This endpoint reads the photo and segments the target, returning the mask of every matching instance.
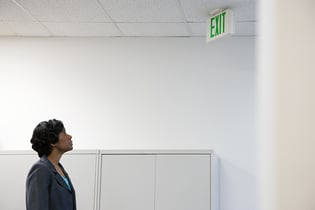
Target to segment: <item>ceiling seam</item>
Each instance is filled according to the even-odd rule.
[[[114,24],[115,28],[116,27],[120,34],[120,36],[123,36],[124,34],[118,25],[109,14],[108,11],[107,11],[99,0],[96,0],[97,4],[101,7],[103,11],[109,18],[111,22],[108,22]]]
[[[50,36],[53,36],[53,34],[46,25],[45,25],[31,14],[31,12],[30,12],[19,3],[15,0],[10,0],[15,4],[27,14],[33,21],[38,23],[39,24],[45,29],[46,29]]]
[[[59,23],[108,23],[113,24],[114,21],[97,21],[85,20],[81,21],[67,20],[68,21],[60,20],[52,20],[38,21],[34,19],[34,21],[39,22]],[[135,21],[137,22],[129,21],[116,21],[116,23],[170,23],[174,24],[179,23],[204,23],[207,21],[177,21],[172,22],[168,21],[169,22],[163,21]],[[256,22],[256,20],[241,20],[237,22]],[[0,20],[0,22],[9,22],[6,20]],[[22,20],[24,21],[17,21],[20,22],[29,22],[31,21],[26,21]],[[15,21],[10,21],[13,22],[17,22]]]
[[[193,36],[193,33],[191,28],[188,23],[187,17],[182,5],[181,1],[179,0],[175,1],[177,2],[177,6],[180,12],[183,16],[185,20],[186,25],[185,23],[185,25],[189,34],[191,35],[189,36]]]
[[[240,21],[236,21],[234,22],[241,23],[255,23],[258,21],[254,20],[238,20]]]

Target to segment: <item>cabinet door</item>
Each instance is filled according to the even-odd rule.
[[[154,210],[154,159],[154,155],[102,155],[101,180],[100,210]]]
[[[97,153],[93,154],[77,153],[68,153],[62,157],[61,161],[60,161],[68,173],[74,186],[76,194],[77,210],[91,210],[95,209],[96,204],[95,200],[96,196],[96,183]]]
[[[156,160],[156,199],[155,204],[156,210],[210,210],[210,155],[157,155]]]
[[[1,169],[0,182],[0,210],[20,210],[25,209],[25,186],[27,175],[32,165],[38,160],[38,156],[35,154],[4,154],[0,156],[0,165]]]
[[[32,165],[39,159],[36,153],[25,154],[21,153],[3,154],[0,155],[0,164],[1,168],[0,183],[0,209],[9,210],[18,210],[25,209],[25,187],[27,175]],[[83,210],[87,209],[94,210],[95,198],[96,165],[97,153],[93,154],[81,154],[67,154],[62,157],[61,162],[69,174],[75,188],[77,197],[77,210]]]

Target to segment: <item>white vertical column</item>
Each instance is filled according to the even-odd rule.
[[[284,0],[260,0],[259,7],[259,14],[260,28],[258,37],[259,43],[258,75],[259,91],[259,127],[260,171],[260,184],[259,205],[261,210],[294,210],[298,209],[309,210],[315,209],[315,202],[314,195],[315,183],[314,179],[315,175],[315,88],[315,1],[311,0],[288,1]]]

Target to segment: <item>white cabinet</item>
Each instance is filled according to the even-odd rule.
[[[218,174],[216,158],[211,151],[195,150],[176,151],[148,150],[79,150],[67,153],[63,156],[61,162],[69,174],[71,178],[76,191],[77,199],[77,210],[218,210],[218,183],[217,176]],[[0,151],[0,165],[1,169],[0,178],[0,209],[11,210],[18,210],[25,209],[25,183],[27,174],[33,163],[38,160],[37,154],[32,151]]]
[[[39,159],[35,151],[0,151],[0,165],[1,169],[0,180],[0,210],[20,210],[25,209],[25,187],[27,175],[32,165]],[[98,161],[98,151],[74,151],[65,154],[60,161],[63,165],[70,176],[76,191],[77,201],[77,210],[96,210],[96,188]]]
[[[96,176],[97,178],[98,164],[98,151],[75,151],[71,152],[65,154],[62,158],[61,162],[64,167],[67,171],[75,188],[76,194],[77,210],[91,210],[96,209],[97,199],[96,201],[97,193],[97,181]]]
[[[210,210],[210,155],[157,155],[156,158],[156,206],[155,210]]]
[[[33,153],[26,153],[22,154],[17,152],[15,153],[2,153],[0,156],[0,165],[1,169],[0,180],[0,210],[20,210],[25,209],[25,185],[26,177],[30,168],[33,164],[39,157]]]
[[[100,184],[101,182],[100,199],[100,210],[154,210],[154,174],[155,170],[154,165],[154,156],[150,155],[102,155],[101,177]]]
[[[217,181],[214,175],[217,171],[214,167],[213,161],[214,161],[212,153],[208,151],[184,151],[125,151],[121,152],[105,151],[101,151],[101,161],[100,194],[100,206],[99,210],[218,210],[217,205],[217,199],[214,195],[218,193],[216,185]]]

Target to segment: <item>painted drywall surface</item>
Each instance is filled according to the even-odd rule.
[[[98,39],[39,39],[35,38],[21,39],[4,38],[0,40],[0,93],[2,98],[0,127],[2,131],[0,142],[0,149],[30,149],[29,140],[33,129],[39,121],[54,118],[63,120],[69,133],[73,135],[74,147],[78,149],[197,149],[204,148],[213,149],[220,157],[221,210],[229,210],[234,209],[255,210],[256,152],[255,133],[255,38],[231,38],[208,44],[202,38],[130,38]]]

